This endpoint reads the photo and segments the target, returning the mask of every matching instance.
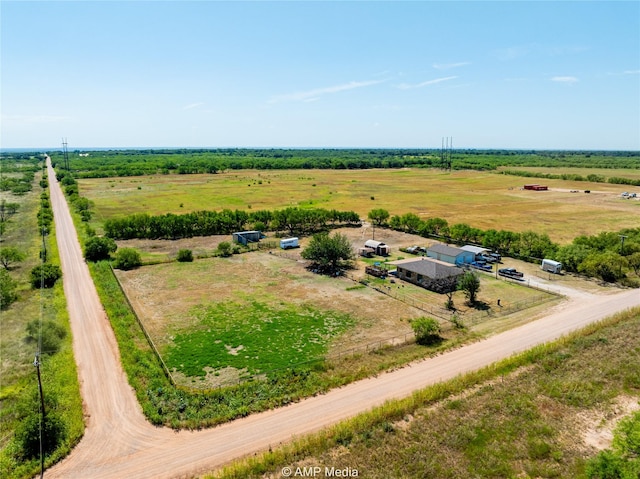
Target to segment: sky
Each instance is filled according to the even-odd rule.
[[[255,1],[44,1],[40,2],[0,0],[0,148],[60,148],[64,137],[70,149],[151,147],[440,148],[443,137],[452,137],[453,148],[640,150],[640,1],[499,1]]]

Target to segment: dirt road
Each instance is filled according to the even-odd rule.
[[[566,308],[545,318],[468,346],[378,377],[364,380],[280,409],[254,415],[209,430],[175,432],[166,428],[157,428],[147,423],[120,366],[118,349],[113,332],[101,306],[80,249],[68,208],[53,171],[49,166],[49,176],[58,243],[64,275],[63,279],[73,334],[73,343],[87,419],[86,433],[81,442],[67,458],[46,472],[47,478],[114,478],[170,478],[189,477],[212,470],[234,459],[254,453],[301,435],[315,431],[395,398],[406,397],[417,389],[487,365],[497,360],[553,339],[613,313],[640,304],[640,292],[634,290],[612,295],[572,299]]]

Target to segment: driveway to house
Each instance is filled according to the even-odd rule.
[[[414,363],[401,369],[357,382],[279,409],[253,415],[207,430],[177,432],[167,428],[155,427],[147,422],[122,369],[117,342],[99,299],[82,254],[67,204],[48,159],[51,199],[63,272],[63,281],[73,336],[73,347],[78,368],[86,420],[85,436],[70,455],[45,473],[46,478],[118,479],[190,477],[213,470],[235,459],[268,449],[298,436],[313,432],[382,404],[387,400],[405,397],[420,388],[481,368],[494,362],[561,336],[619,311],[640,305],[640,291],[631,290],[609,295],[589,295],[570,298],[566,307],[542,319],[430,359]]]

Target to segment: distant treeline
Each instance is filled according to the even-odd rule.
[[[320,209],[303,209],[291,207],[274,211],[260,210],[253,212],[225,209],[221,211],[199,211],[178,215],[169,213],[155,216],[142,213],[105,221],[104,230],[106,236],[118,240],[139,238],[144,239],[175,239],[202,236],[230,234],[250,228],[261,231],[284,231],[292,235],[304,235],[314,233],[325,229],[329,226],[351,226],[360,224],[359,215],[352,211],[343,211]]]
[[[636,186],[640,186],[640,179],[636,179],[617,177],[606,177],[602,175],[594,174],[589,174],[585,176],[578,174],[559,174],[536,172],[517,170],[504,170],[500,173],[507,175],[526,177],[550,179],[558,179],[572,181],[582,181],[617,184],[623,184]]]
[[[129,176],[157,174],[180,174],[215,173],[228,170],[247,169],[273,170],[284,169],[353,169],[414,167],[443,168],[448,166],[437,149],[230,149],[124,150],[92,151],[85,153],[78,151],[70,153],[70,167],[76,178]],[[458,169],[493,170],[499,167],[513,166],[563,167],[640,169],[640,152],[599,152],[524,151],[520,150],[456,150],[452,155],[451,168]],[[50,154],[54,165],[62,162],[62,154],[55,152]]]

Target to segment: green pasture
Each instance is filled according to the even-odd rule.
[[[245,170],[215,174],[183,175],[167,175],[79,180],[80,194],[95,202],[95,214],[92,224],[99,232],[103,220],[141,212],[153,214],[173,213],[177,214],[206,209],[271,210],[294,206],[356,211],[364,219],[372,208],[383,208],[394,214],[414,213],[422,218],[441,217],[451,223],[466,223],[481,229],[501,229],[519,232],[529,230],[548,234],[555,242],[568,243],[576,236],[637,226],[640,201],[619,201],[620,185],[552,180],[543,181],[551,188],[566,190],[593,190],[591,195],[570,193],[566,191],[531,192],[519,189],[530,179],[479,171],[455,171],[451,173],[432,169],[376,169],[370,170],[289,170],[266,171]],[[571,172],[570,168],[560,172]]]
[[[187,376],[204,376],[207,368],[218,370],[230,367],[253,375],[294,366],[298,364],[322,358],[326,352],[328,343],[353,324],[354,320],[347,315],[328,311],[321,311],[308,306],[301,307],[286,305],[277,308],[255,301],[245,303],[229,302],[197,307],[191,312],[197,325],[195,329],[182,330],[174,335],[173,344],[167,347],[164,354],[169,369],[175,369]]]

